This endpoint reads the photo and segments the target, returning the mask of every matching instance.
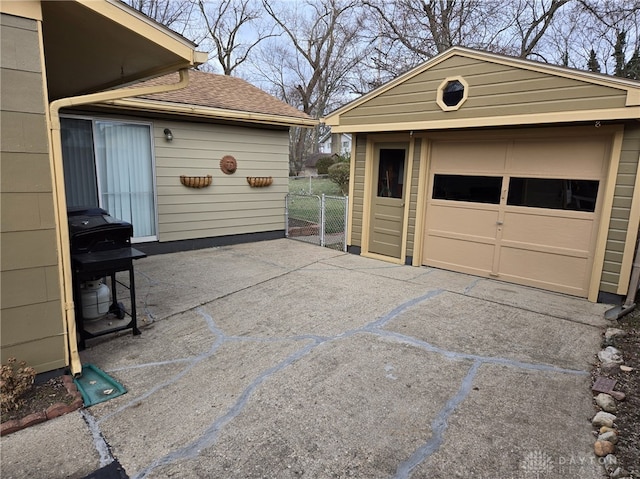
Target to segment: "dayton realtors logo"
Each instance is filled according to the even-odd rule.
[[[531,451],[525,456],[521,462],[521,466],[527,477],[538,479],[543,478],[545,474],[550,473],[554,468],[553,459],[543,451]]]

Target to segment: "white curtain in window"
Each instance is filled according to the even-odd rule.
[[[131,223],[134,229],[134,237],[155,237],[155,215],[150,131],[149,126],[97,120],[95,123],[94,138],[96,154],[96,163],[101,201],[101,206],[112,216]]]

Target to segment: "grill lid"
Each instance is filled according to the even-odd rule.
[[[131,224],[113,217],[103,210],[96,208],[88,210],[75,210],[69,212],[68,221],[71,249],[71,254],[83,253],[95,251],[102,251],[130,246],[130,239],[133,234],[133,228]]]

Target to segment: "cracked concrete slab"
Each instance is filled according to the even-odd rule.
[[[440,349],[481,356],[502,357],[519,361],[552,365],[563,368],[583,369],[588,368],[594,357],[593,345],[597,345],[602,333],[602,329],[553,317],[512,306],[499,304],[444,291],[427,302],[417,305],[397,317],[386,326],[389,330],[427,342]]]
[[[214,445],[191,460],[177,462],[156,470],[150,477],[167,477],[177,473],[182,477],[241,477],[250,478],[269,477],[288,478],[301,477],[389,477],[394,474],[399,458],[407,457],[432,437],[431,425],[438,413],[441,404],[454,394],[471,363],[464,361],[445,360],[444,364],[433,353],[369,333],[359,333],[349,337],[326,341],[280,374],[270,377],[254,395],[234,422],[235,427],[224,430]],[[447,368],[447,375],[442,374],[442,367]],[[190,472],[185,462],[194,467]]]
[[[211,356],[206,356],[186,365],[174,375],[153,386],[163,386],[151,394],[146,394],[150,389],[141,394],[124,395],[117,409],[107,412],[97,408],[91,408],[99,426],[109,441],[113,453],[132,475],[142,470],[152,462],[192,442],[193,438],[203,436],[209,427],[228,413],[257,378],[292,354],[305,346],[304,341],[272,342],[241,342],[231,341],[222,345]],[[123,372],[115,372],[112,376],[118,378]]]
[[[91,434],[84,420],[79,412],[74,412],[3,437],[0,442],[1,460],[1,474],[3,478],[63,478],[80,479],[100,467],[100,456],[94,444]]]
[[[473,381],[473,387],[454,413],[450,416],[442,447],[413,471],[412,478],[439,479],[478,477],[483,478],[523,478],[538,477],[546,479],[602,479],[604,470],[593,452],[593,438],[590,425],[593,409],[591,398],[581,392],[591,387],[587,375],[551,374],[500,365],[482,365]]]
[[[598,348],[605,307],[575,298],[441,270],[394,265],[285,239],[150,257],[136,262],[137,304],[145,320],[140,337],[128,333],[88,341],[81,360],[101,368],[125,385],[128,394],[2,438],[3,476],[6,450],[13,477],[39,477],[46,463],[51,479],[91,470],[115,457],[134,478],[186,477],[271,477],[520,478],[543,472],[550,478],[573,477],[558,474],[571,458],[592,457],[589,416],[593,409],[587,372]],[[47,448],[25,445],[54,443],[69,435],[69,447],[51,458]],[[598,465],[579,471],[588,479],[597,478]]]
[[[220,299],[203,307],[227,333],[239,336],[258,335],[269,337],[289,337],[299,335],[331,336],[364,326],[383,311],[392,310],[397,304],[423,294],[423,289],[417,286],[355,272],[346,275],[344,270],[329,270],[321,273],[305,270],[295,271],[288,275]]]
[[[606,325],[604,314],[612,305],[590,303],[578,298],[519,285],[485,279],[480,279],[464,293],[470,296],[485,300],[529,310],[550,316],[602,327]]]

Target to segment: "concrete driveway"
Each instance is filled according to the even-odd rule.
[[[598,350],[607,306],[553,293],[435,269],[399,266],[285,239],[151,257],[136,262],[137,293],[144,334],[89,341],[82,362],[97,365],[127,387],[125,395],[2,438],[2,477],[82,477],[116,459],[130,477],[145,478],[464,478],[500,479],[523,478],[603,478],[602,468],[594,455],[590,420],[595,411],[590,390],[590,368]]]

